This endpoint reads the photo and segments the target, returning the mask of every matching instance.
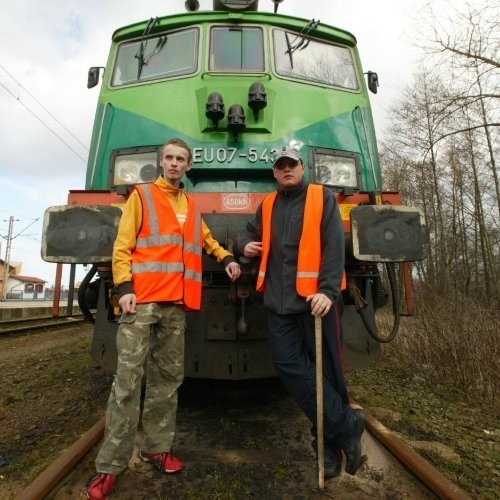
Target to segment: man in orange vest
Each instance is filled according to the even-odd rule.
[[[164,473],[174,473],[183,470],[182,462],[170,453],[174,439],[177,405],[177,390],[184,377],[184,338],[185,310],[200,310],[202,277],[202,249],[222,263],[230,280],[234,281],[240,276],[240,268],[230,253],[219,245],[204,222],[194,201],[183,191],[182,176],[191,168],[192,160],[191,150],[185,142],[179,139],[171,139],[162,147],[160,159],[163,175],[153,183],[136,186],[125,205],[113,251],[113,278],[119,294],[119,304],[122,310],[117,335],[117,369],[107,407],[105,440],[96,459],[96,473],[87,483],[87,497],[94,500],[107,498],[113,490],[117,476],[126,468],[132,455],[140,411],[141,385],[145,361],[148,368],[142,422],[144,437],[138,458],[150,463]]]
[[[256,216],[247,224],[247,232],[238,240],[237,249],[246,257],[261,258],[256,290],[264,292],[264,304],[268,312],[269,342],[274,365],[283,383],[312,423],[313,446],[316,450],[316,385],[314,316],[322,317],[323,342],[325,478],[335,477],[341,470],[342,450],[346,457],[346,473],[355,474],[361,464],[361,436],[364,430],[364,413],[350,407],[342,364],[340,314],[341,289],[345,288],[344,267],[344,235],[338,204],[331,191],[324,187],[307,183],[303,178],[305,169],[300,152],[294,148],[282,147],[274,157],[273,172],[278,185],[277,191],[267,196],[257,210]]]

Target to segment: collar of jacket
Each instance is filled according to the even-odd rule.
[[[184,185],[181,180],[179,187],[180,188],[177,188],[170,184],[163,176],[159,176],[155,182],[153,183],[155,184],[163,190],[168,191],[175,195],[180,194],[178,193],[184,192],[185,185]]]
[[[300,193],[307,189],[308,183],[303,179],[302,179],[300,184],[289,189],[285,189],[278,187],[277,189],[278,195],[286,197],[292,197],[296,196]]]

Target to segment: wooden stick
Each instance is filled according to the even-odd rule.
[[[323,397],[323,389],[322,336],[322,318],[319,316],[315,316],[315,332],[316,386],[317,418],[317,447],[318,469],[318,483],[319,489],[324,489],[324,450]]]

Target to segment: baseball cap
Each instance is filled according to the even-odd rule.
[[[277,161],[282,158],[289,158],[296,161],[302,161],[302,157],[300,152],[296,149],[291,147],[287,147],[283,146],[282,148],[278,149],[275,155],[273,162],[273,167],[274,167]]]

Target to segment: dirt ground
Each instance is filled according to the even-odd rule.
[[[189,466],[180,476],[162,477],[134,457],[127,472],[121,477],[117,498],[178,498],[194,499],[287,498],[293,499],[320,498],[423,498],[407,488],[404,475],[398,478],[388,461],[366,435],[362,446],[370,459],[354,479],[344,473],[338,480],[328,481],[326,491],[318,492],[314,454],[310,450],[308,425],[276,380],[255,385],[241,384],[237,393],[214,386],[188,381],[181,392],[176,448]],[[25,487],[66,448],[103,415],[112,377],[96,368],[88,354],[92,325],[81,325],[70,331],[45,333],[30,337],[0,339],[0,370],[3,380],[0,404],[0,498],[11,498]],[[390,363],[385,361],[372,369],[347,375],[353,397],[366,408],[372,407],[384,424],[414,441],[446,444],[451,452],[447,455],[431,447],[422,453],[476,499],[499,498],[499,484],[498,417],[491,409],[472,407],[439,392],[434,393],[417,380],[406,379],[391,370]],[[91,455],[73,478],[54,498],[84,498],[83,481],[93,471]],[[141,495],[131,495],[132,491],[142,491]]]
[[[190,500],[237,499],[291,499],[298,500],[332,498],[371,500],[375,498],[409,499],[418,498],[423,500],[434,497],[421,488],[368,434],[363,437],[363,446],[368,455],[367,462],[354,478],[343,473],[340,478],[326,482],[324,490],[318,491],[316,462],[310,443],[309,423],[282,387],[278,379],[255,382],[231,383],[186,381],[181,393],[174,453],[181,457],[186,467],[182,473],[174,476],[163,476],[136,457],[141,438],[138,434],[136,450],[127,470],[117,480],[116,498],[149,498]],[[92,472],[95,449],[90,458],[49,498],[56,500],[71,498],[84,500],[85,496],[82,486]]]
[[[79,325],[72,329],[41,333],[36,335],[0,339],[0,372],[2,376],[2,388],[0,398],[0,498],[9,498],[33,480],[66,447],[70,445],[103,415],[111,381],[111,376],[95,368],[88,354],[91,335],[91,325]]]

